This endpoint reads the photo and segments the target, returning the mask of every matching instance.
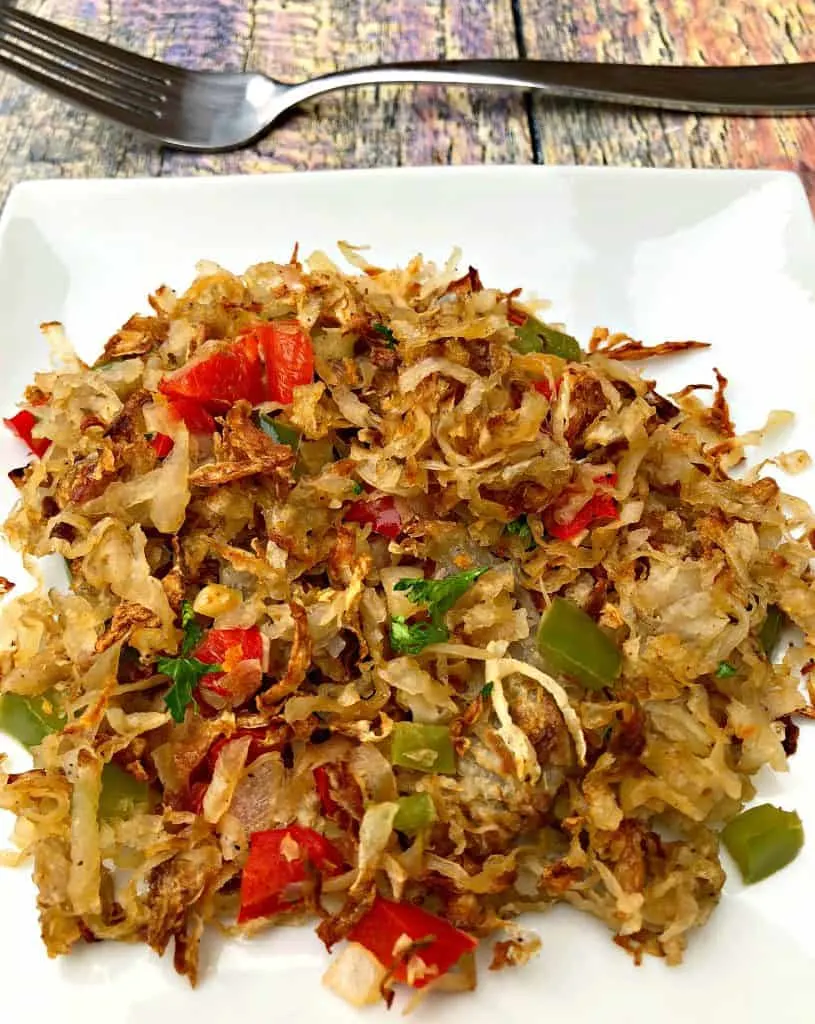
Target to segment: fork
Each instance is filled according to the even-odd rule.
[[[259,73],[228,73],[187,70],[147,58],[4,5],[0,9],[0,67],[62,99],[174,148],[200,152],[217,152],[245,147],[267,132],[286,111],[317,96],[349,87],[403,83],[425,83],[534,90],[549,96],[688,112],[746,115],[801,115],[815,112],[815,64],[712,68],[582,63],[518,59],[457,60],[384,64],[337,72],[289,86]]]

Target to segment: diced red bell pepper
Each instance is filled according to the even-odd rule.
[[[350,522],[371,525],[374,532],[391,539],[397,539],[402,530],[402,522],[400,513],[396,507],[394,498],[390,496],[384,496],[371,500],[361,500],[353,503],[349,508],[345,517]]]
[[[523,326],[526,322],[528,318],[528,315],[515,307],[510,299],[507,310],[507,321],[514,326]]]
[[[179,400],[195,402],[209,412],[221,412],[239,400],[246,399],[254,406],[266,400],[289,404],[293,401],[293,387],[312,382],[314,373],[314,349],[309,334],[297,320],[280,320],[257,324],[238,337],[230,346],[179,370],[162,380],[160,390],[175,402]],[[190,429],[195,429],[183,415]]]
[[[613,521],[619,517],[617,503],[611,495],[606,493],[597,493],[582,507],[572,519],[564,523],[556,520],[555,515],[548,511],[544,518],[544,522],[547,532],[558,540],[570,540],[590,526],[602,521]]]
[[[28,410],[22,410],[14,416],[3,420],[7,428],[24,442],[34,454],[41,458],[51,446],[51,441],[47,438],[36,438],[32,437],[32,430],[39,420]]]
[[[254,326],[246,337],[254,337],[264,355],[266,371],[266,399],[288,405],[293,401],[293,391],[296,386],[312,383],[315,369],[313,344],[308,333],[297,320],[277,320]]]
[[[420,989],[448,971],[466,954],[477,946],[477,940],[468,934],[457,929],[447,921],[416,906],[406,903],[397,903],[377,897],[371,909],[350,931],[348,938],[363,945],[389,970],[395,967],[394,978],[398,981],[407,981],[407,964],[394,954],[394,948],[404,935],[414,943],[433,938],[414,953],[429,969],[427,975],[412,979],[413,987]]]
[[[150,443],[159,459],[162,459],[169,455],[174,446],[174,442],[171,437],[162,433],[157,433],[150,438]]]
[[[211,414],[201,405],[192,399],[174,398],[169,403],[171,411],[177,418],[182,420],[191,434],[213,434],[216,429],[216,423]]]
[[[560,386],[560,378],[555,381],[554,390],[548,378],[534,382],[534,388],[547,399],[550,400],[559,394]]]
[[[342,856],[333,844],[321,834],[309,828],[294,824],[284,828],[256,832],[251,835],[249,856],[242,874],[238,922],[243,923],[257,918],[269,916],[295,906],[297,902],[286,898],[286,890],[291,886],[306,880],[309,866],[326,875],[335,875],[341,871],[344,861]]]
[[[323,811],[327,814],[332,814],[340,808],[331,795],[331,790],[329,774],[326,765],[319,765],[313,769],[313,774],[315,785]]]
[[[238,628],[218,630],[214,629],[209,630],[191,655],[205,664],[223,666],[224,671],[207,674],[201,678],[199,685],[225,697],[229,696],[217,682],[242,661],[251,660],[262,660],[264,652],[262,636],[257,626],[248,629]]]
[[[241,336],[230,345],[202,359],[195,361],[164,378],[159,385],[161,392],[173,400],[191,400],[201,405],[209,412],[221,412],[240,400],[247,399],[253,406],[265,400],[264,373],[257,340],[252,332]]]

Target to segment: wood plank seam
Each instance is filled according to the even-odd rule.
[[[532,94],[527,92],[524,97],[524,105],[528,122],[534,163],[543,164],[543,154],[540,133],[535,115]],[[523,14],[520,0],[511,0],[511,8],[515,32],[515,40],[519,59],[527,59],[527,52],[523,22]]]

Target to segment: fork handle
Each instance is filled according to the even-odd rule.
[[[358,86],[404,83],[505,87],[539,91],[549,96],[690,112],[744,115],[802,115],[815,112],[815,63],[733,67],[656,66],[623,64],[503,59],[397,63],[369,66],[329,74],[291,87],[288,98],[295,103],[335,90]]]

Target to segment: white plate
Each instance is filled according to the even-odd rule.
[[[63,320],[81,353],[92,357],[128,314],[145,308],[145,295],[161,283],[186,286],[198,259],[210,257],[239,272],[254,261],[287,258],[296,240],[304,251],[332,248],[336,239],[372,244],[374,260],[383,264],[404,261],[417,251],[440,260],[457,244],[486,281],[508,289],[519,285],[553,300],[552,314],[584,338],[599,323],[651,341],[694,337],[714,342],[713,350],[678,359],[659,370],[663,387],[709,381],[713,364],[730,376],[736,420],[746,428],[760,425],[773,407],[794,409],[800,419],[775,448],[805,447],[815,439],[815,236],[804,193],[795,177],[773,173],[529,168],[376,171],[227,179],[55,182],[22,185],[9,199],[0,230],[0,409],[6,414],[46,354],[36,326],[41,320]],[[788,776],[764,779],[763,796],[799,810],[812,839],[792,867],[748,891],[732,876],[710,925],[692,938],[685,964],[676,970],[654,960],[637,969],[598,923],[565,907],[535,921],[545,941],[541,958],[524,969],[495,974],[482,970],[479,991],[472,997],[437,997],[414,1016],[418,1023],[536,1019],[609,1024],[640,1022],[812,1022],[815,993],[815,730],[806,730]],[[287,1020],[354,1021],[359,1017],[319,986],[327,957],[310,932],[285,928],[251,943],[206,944],[204,981],[196,993],[145,949],[110,945],[81,948],[71,957],[49,962],[39,942],[33,889],[26,872],[0,872],[0,1014],[5,1020],[58,1020],[64,1024],[215,1022]],[[0,441],[0,469],[23,461],[21,446],[4,436]],[[815,480],[810,474],[786,485],[815,500]],[[0,513],[14,497],[2,473]],[[385,1011],[372,1011],[364,1019],[385,1020]],[[11,571],[0,553],[0,574]]]

